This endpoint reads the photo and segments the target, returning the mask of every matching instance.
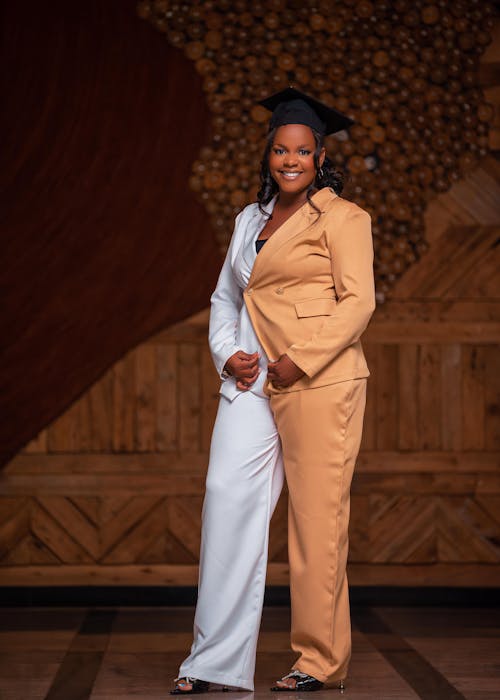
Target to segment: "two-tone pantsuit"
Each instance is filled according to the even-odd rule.
[[[212,444],[204,509],[199,598],[195,620],[195,637],[190,657],[181,665],[180,674],[252,689],[256,642],[261,614],[269,520],[281,488],[282,472],[280,440],[289,493],[289,554],[292,613],[291,644],[299,656],[293,667],[322,681],[345,678],[351,651],[350,622],[346,571],[350,484],[361,437],[368,371],[359,339],[374,309],[373,260],[370,219],[367,213],[325,187],[312,196],[318,212],[307,202],[272,235],[256,258],[254,242],[266,219],[255,203],[241,211],[212,302],[209,341],[218,372],[237,349],[261,352],[261,373],[250,394],[238,392],[233,379],[225,379]],[[266,378],[266,364],[286,353],[305,374],[286,390],[274,387]],[[267,207],[271,212],[275,199]]]

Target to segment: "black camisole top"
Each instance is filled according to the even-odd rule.
[[[267,239],[263,239],[259,240],[256,240],[255,243],[257,255],[259,253],[265,243]]]

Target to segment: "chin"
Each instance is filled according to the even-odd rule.
[[[304,178],[300,177],[295,181],[285,179],[279,174],[281,173],[277,173],[272,175],[274,179],[280,190],[289,193],[300,193],[307,190],[313,181],[305,181]]]

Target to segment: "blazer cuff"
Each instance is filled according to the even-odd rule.
[[[242,348],[235,346],[231,347],[226,346],[223,351],[222,351],[217,354],[217,358],[214,357],[214,363],[220,378],[223,380],[229,379],[232,375],[225,372],[224,368],[228,359],[234,354]]]
[[[286,350],[284,354],[286,354],[294,363],[301,370],[311,379],[314,373],[311,369],[304,361],[300,356],[293,348],[292,346]]]

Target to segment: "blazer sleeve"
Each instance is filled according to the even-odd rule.
[[[239,235],[239,227],[244,210],[236,217],[234,230],[217,283],[216,287],[210,299],[211,306],[209,322],[209,344],[213,361],[219,375],[223,379],[227,378],[222,372],[227,360],[240,349],[236,342],[236,334],[243,301],[242,291],[235,278],[232,268],[232,262]]]
[[[346,348],[358,340],[365,329],[375,308],[375,297],[373,263],[373,246],[370,215],[363,209],[357,207],[349,213],[341,223],[332,216],[326,218],[325,225],[326,238],[331,258],[332,272],[337,299],[337,303],[334,313],[327,317],[320,330],[304,343],[294,344],[287,349],[286,353],[295,364],[311,378],[321,370]]]

